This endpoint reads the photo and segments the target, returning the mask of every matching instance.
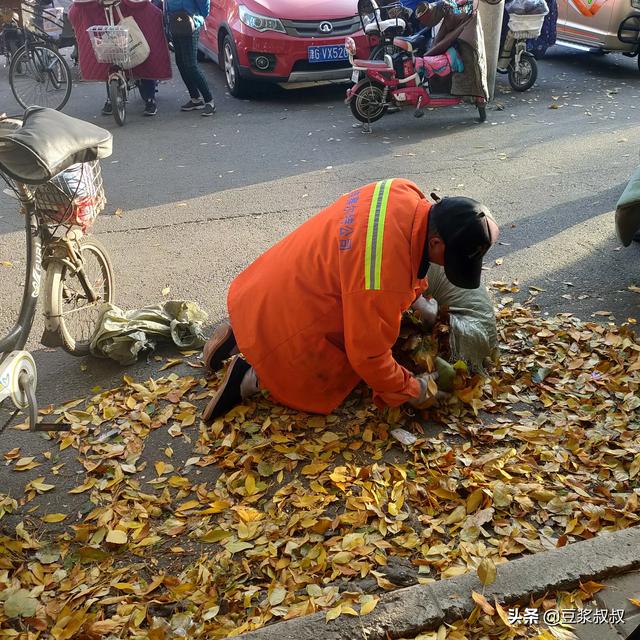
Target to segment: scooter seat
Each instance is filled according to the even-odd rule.
[[[365,34],[378,33],[384,33],[391,29],[396,29],[400,32],[404,31],[406,27],[406,22],[402,19],[396,18],[371,22],[365,26]]]
[[[0,169],[15,180],[22,183],[36,185],[45,183],[62,171],[74,164],[91,161],[111,155],[112,149],[112,135],[104,129],[48,108],[38,107],[31,107],[25,113],[22,127],[13,132],[0,135]]]
[[[394,71],[383,61],[359,59],[353,60],[353,67],[359,68],[372,69],[380,71]]]

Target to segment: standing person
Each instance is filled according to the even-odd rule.
[[[540,36],[536,39],[527,40],[527,47],[533,54],[538,59],[543,57],[549,47],[555,45],[557,36],[557,31],[558,9],[557,0],[546,0],[549,11],[544,20]]]
[[[433,401],[437,394],[433,373],[415,376],[395,361],[391,350],[399,336],[402,313],[412,307],[423,317],[431,311],[421,295],[427,287],[426,274],[430,263],[443,265],[447,277],[456,287],[479,288],[484,255],[498,238],[498,226],[484,205],[470,198],[452,197],[430,203],[415,184],[402,178],[370,184],[348,194],[313,217],[266,252],[235,279],[230,288],[227,303],[231,322],[220,325],[204,348],[204,363],[215,371],[224,360],[234,355],[223,381],[202,415],[206,422],[223,415],[240,402],[262,389],[269,390],[274,400],[297,410],[325,414],[332,412],[362,379],[373,389],[373,400],[379,408],[407,403],[417,408]]]
[[[212,116],[215,112],[215,106],[212,95],[207,82],[197,62],[197,56],[199,33],[210,10],[210,0],[167,0],[167,8],[170,30],[178,69],[190,95],[190,100],[180,107],[182,111],[202,110],[202,116]]]

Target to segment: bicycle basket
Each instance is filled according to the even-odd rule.
[[[527,15],[509,14],[509,30],[512,32],[515,39],[533,39],[540,36],[544,21],[546,14],[531,14]]]
[[[106,25],[91,26],[87,29],[96,59],[99,63],[103,63],[117,65],[123,68],[130,68],[131,50],[134,44],[129,37],[128,29],[117,25],[114,26]]]
[[[104,208],[106,204],[106,200],[99,161],[74,164],[44,184],[37,187],[34,194],[37,209],[47,223],[67,227],[80,226],[84,232],[91,227],[97,216]]]

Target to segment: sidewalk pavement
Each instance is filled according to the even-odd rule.
[[[589,581],[603,582],[608,587],[594,595],[595,603],[583,608],[599,611],[599,625],[594,612],[590,623],[584,610],[571,621],[564,619],[561,612],[556,612],[558,618],[571,625],[579,640],[640,640],[640,632],[633,632],[640,623],[640,608],[634,605],[628,598],[640,599],[640,527],[632,527],[552,550],[526,556],[498,565],[496,581],[484,587],[476,574],[466,574],[424,585],[416,585],[384,594],[373,612],[361,617],[343,616],[326,623],[324,611],[274,624],[237,636],[238,640],[350,640],[363,637],[367,640],[384,640],[388,638],[413,638],[423,632],[437,629],[442,625],[467,618],[476,607],[472,592],[482,592],[489,602],[498,601],[505,609],[549,593],[572,590]]]
[[[640,571],[636,570],[601,582],[608,587],[594,595],[596,604],[587,608],[592,610],[605,609],[609,611],[624,610],[624,619],[621,623],[614,625],[608,623],[598,624],[592,621],[575,625],[574,632],[580,640],[632,640],[640,640],[640,608],[632,603],[629,599],[633,598],[640,601]]]

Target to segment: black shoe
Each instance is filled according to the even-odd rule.
[[[215,105],[212,100],[211,102],[209,102],[205,103],[204,108],[201,114],[203,116],[213,116],[216,110]]]
[[[101,113],[106,116],[110,116],[113,115],[113,109],[111,101],[107,100],[104,105],[102,109]]]
[[[153,116],[157,114],[157,106],[155,101],[153,100],[147,100],[145,106],[144,115],[147,116]]]
[[[215,395],[209,403],[202,414],[202,418],[205,423],[210,423],[216,418],[224,415],[242,402],[241,386],[244,376],[251,367],[239,354],[233,358],[228,368],[224,379]]]
[[[212,371],[217,371],[225,360],[238,353],[238,349],[235,337],[231,326],[229,322],[223,320],[216,328],[213,334],[204,346],[203,351],[203,360],[206,367]]]
[[[205,108],[205,102],[201,99],[195,100],[191,99],[180,107],[181,111],[201,110]]]

